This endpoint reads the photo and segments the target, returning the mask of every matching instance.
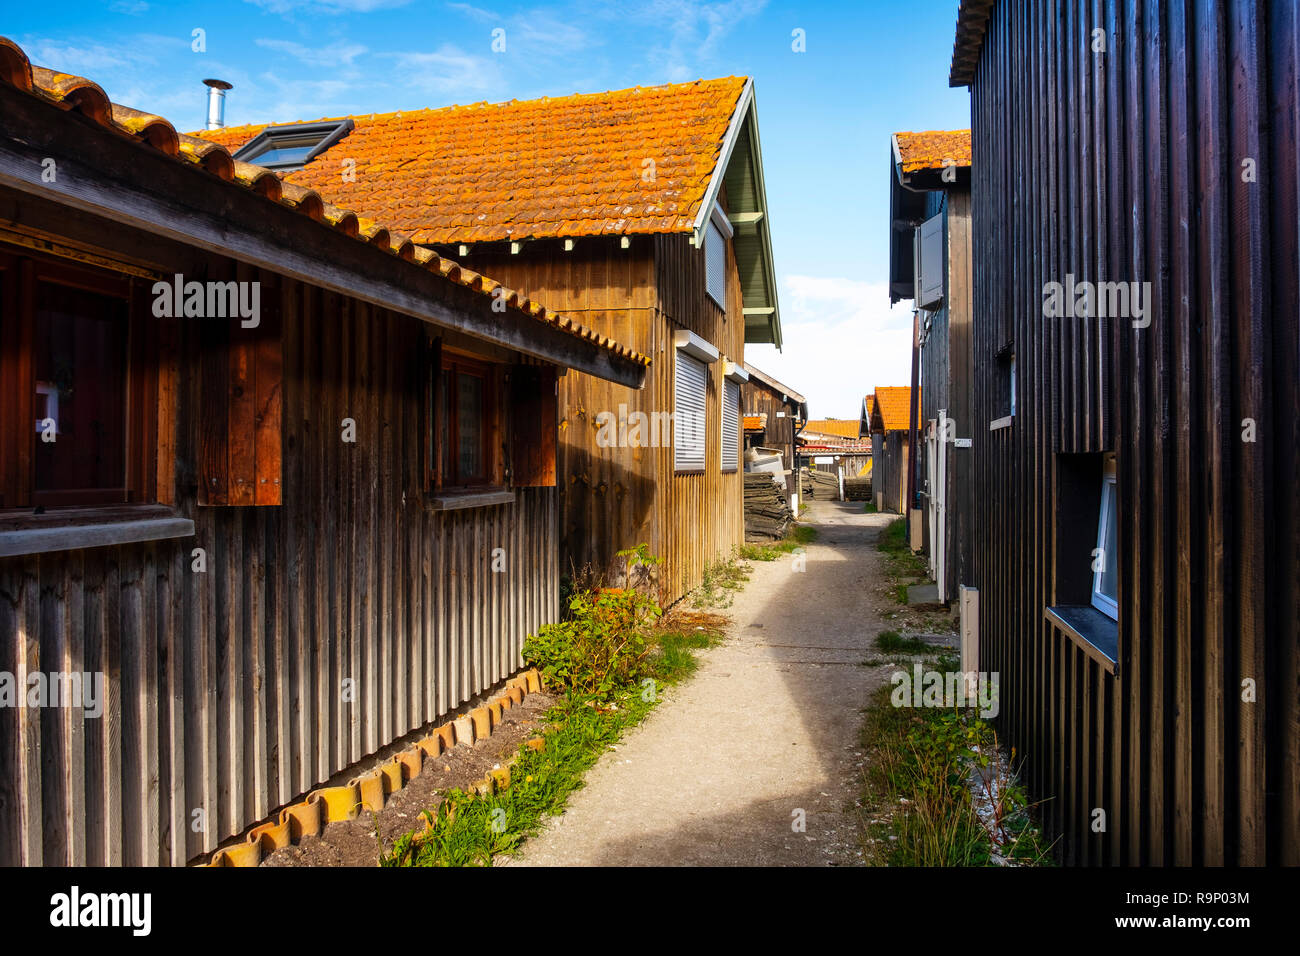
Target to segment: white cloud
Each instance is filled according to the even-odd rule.
[[[721,40],[739,21],[759,13],[765,6],[767,0],[724,0],[720,2],[705,2],[701,0],[653,0],[647,3],[639,4],[627,11],[619,7],[620,15],[635,10],[634,15],[658,29],[669,23],[669,39],[650,47],[649,59],[671,83],[699,78],[707,72]]]
[[[890,307],[886,282],[867,282],[845,278],[792,275],[782,278],[780,289],[784,351],[779,353],[772,346],[748,345],[745,351],[746,360],[807,397],[812,418],[855,418],[860,414],[862,398],[878,385],[910,385],[912,326],[911,302],[904,302]]]
[[[497,64],[490,58],[469,54],[450,44],[445,44],[434,52],[409,52],[396,54],[398,71],[406,77],[407,84],[426,93],[446,97],[466,96],[481,97],[499,92],[505,88],[504,78]]]
[[[504,18],[494,12],[465,3],[457,2],[449,2],[446,6],[481,22],[494,22],[498,23]]]
[[[356,58],[368,52],[365,46],[344,41],[336,41],[324,47],[312,48],[292,41],[260,38],[255,41],[258,46],[286,54],[310,66],[325,68],[332,68],[341,65],[350,66]]]
[[[125,54],[123,47],[74,40],[69,42],[57,41],[38,41],[23,45],[32,63],[59,71],[88,77],[99,82],[98,74],[125,68],[140,62],[138,57]]]
[[[149,4],[143,0],[114,0],[110,7],[113,11],[134,16],[139,16],[145,13],[149,8]]]

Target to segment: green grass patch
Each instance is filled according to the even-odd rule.
[[[878,513],[876,506],[874,501],[867,501],[863,509],[864,513],[871,514]]]
[[[996,864],[998,855],[1016,863],[1033,865],[1051,862],[1050,853],[1033,818],[1033,808],[1024,790],[1008,772],[992,772],[997,783],[996,811],[990,819],[981,820],[972,795],[971,768],[988,766],[997,742],[992,726],[968,709],[893,707],[893,683],[880,687],[870,701],[860,739],[870,757],[863,783],[863,807],[869,863],[890,866],[982,866]],[[946,654],[938,661],[940,672],[957,669],[956,657]]]
[[[702,584],[694,591],[692,603],[696,608],[711,607],[729,607],[734,598],[734,593],[749,579],[749,568],[738,560],[738,555],[706,566],[704,570]]]
[[[793,552],[815,540],[818,534],[818,528],[802,525],[795,525],[784,539],[768,544],[746,544],[739,549],[738,556],[744,560],[770,562],[782,556]]]
[[[875,645],[880,651],[908,654],[929,654],[939,652],[943,649],[915,637],[903,637],[896,631],[886,631],[879,634],[875,641]]]
[[[698,668],[699,662],[696,651],[715,645],[721,637],[714,632],[702,631],[665,632],[658,635],[659,649],[652,666],[658,680],[666,684],[673,684],[692,676]]]

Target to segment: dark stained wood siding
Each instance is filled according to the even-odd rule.
[[[992,12],[972,86],[975,399],[974,583],[980,588],[981,667],[1001,674],[1001,728],[1026,761],[1028,780],[1067,861],[1086,864],[1251,864],[1300,862],[1300,721],[1297,660],[1300,566],[1296,466],[1300,396],[1297,258],[1300,34],[1295,3],[1104,0],[1091,4],[1002,0]],[[1108,673],[1043,616],[1060,590],[1058,523],[1071,459],[1117,453],[1120,534],[1118,675]],[[1045,318],[1044,283],[1076,279],[1151,282],[1150,326],[1135,329],[1127,319]],[[1004,414],[997,358],[1006,347],[1017,356],[1018,408],[1012,427],[989,433],[988,422]],[[1242,701],[1245,679],[1257,681],[1258,701]],[[1106,53],[1091,49],[1095,27],[1104,29]],[[1089,826],[1098,807],[1107,813],[1104,833]],[[1256,422],[1256,441],[1242,441],[1244,419]],[[1243,181],[1246,159],[1256,162],[1256,181]]]
[[[871,437],[872,443],[872,493],[881,501],[880,510],[897,514],[904,514],[904,505],[907,495],[907,475],[909,455],[907,432],[899,430],[886,433],[873,433]]]
[[[195,538],[0,559],[0,671],[97,670],[107,673],[108,699],[102,719],[84,721],[80,711],[0,709],[0,864],[182,864],[406,733],[428,725],[516,670],[524,637],[558,616],[558,491],[552,487],[519,488],[513,504],[445,513],[425,507],[423,322],[262,272],[263,294],[278,296],[283,320],[283,504],[277,507],[205,507],[197,504],[198,416],[202,407],[198,321],[181,321],[176,435],[178,509],[196,522]],[[193,548],[206,550],[207,573],[190,571]],[[345,417],[356,420],[356,444],[340,440]],[[205,834],[190,828],[196,808],[208,813]],[[505,572],[492,573],[493,548],[505,549]],[[343,701],[343,681],[355,681],[354,702]]]
[[[971,295],[970,196],[968,190],[955,188],[947,192],[935,191],[927,194],[926,218],[942,213],[945,217],[945,287],[943,305],[931,314],[930,327],[920,348],[920,429],[917,445],[919,486],[925,493],[920,506],[927,508],[924,547],[929,551],[928,448],[926,437],[931,420],[942,435],[941,409],[954,424],[950,439],[971,437],[974,429],[971,413],[972,358],[971,353]],[[969,583],[972,506],[972,448],[959,449],[951,439],[942,447],[947,458],[945,503],[946,521],[946,599],[953,600],[960,584]]]

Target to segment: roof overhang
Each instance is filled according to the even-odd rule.
[[[927,219],[927,194],[934,191],[966,190],[970,188],[971,169],[969,165],[952,166],[952,181],[943,181],[944,168],[932,168],[906,173],[897,133],[890,137],[890,234],[889,293],[891,304],[915,297],[914,229]]]
[[[444,276],[317,222],[302,213],[127,136],[59,108],[47,99],[0,81],[0,114],[7,119],[0,133],[0,186],[148,234],[228,257],[538,358],[634,388],[643,387],[646,368],[601,346],[595,339],[579,337],[528,316],[492,312],[489,297],[450,282]],[[55,160],[59,175],[47,183],[43,174],[49,159]]]
[[[808,417],[808,405],[805,397],[749,363],[743,362],[743,368],[749,373],[750,381],[755,384],[766,388],[780,397],[781,401],[795,411],[800,421],[806,421]]]
[[[961,0],[958,11],[952,60],[949,81],[950,87],[960,87],[972,85],[988,21],[996,0]]]
[[[734,230],[733,243],[742,292],[746,344],[782,344],[782,338],[776,280],[753,81],[749,79],[743,87],[722,145],[717,163],[694,223],[693,240],[697,247],[702,244],[707,225],[713,215],[721,190],[725,184],[728,203],[727,218]]]

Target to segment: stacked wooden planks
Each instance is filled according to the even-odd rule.
[[[769,472],[752,472],[744,474],[744,519],[746,540],[783,539],[794,517],[790,509],[783,484],[777,484]]]
[[[872,483],[870,477],[861,477],[849,478],[845,477],[844,482],[844,492],[845,500],[852,501],[865,501],[872,500]]]

